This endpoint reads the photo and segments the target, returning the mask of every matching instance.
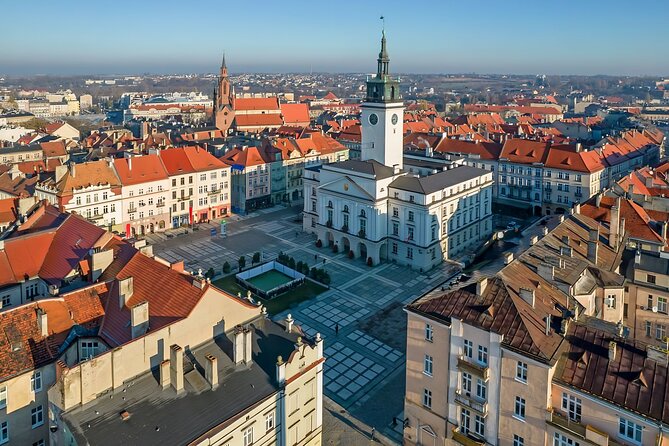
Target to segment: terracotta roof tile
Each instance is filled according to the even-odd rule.
[[[168,179],[168,175],[158,155],[154,154],[146,155],[129,158],[118,158],[114,160],[114,166],[122,185],[131,185]]]

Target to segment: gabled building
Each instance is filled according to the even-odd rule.
[[[219,159],[228,166],[231,172],[231,202],[233,213],[246,213],[261,208],[271,206],[271,178],[272,166],[274,166],[277,170],[272,177],[283,179],[285,188],[285,173],[281,167],[281,158],[276,153],[272,159],[263,149],[253,146],[245,146],[241,148],[234,148],[230,150]]]

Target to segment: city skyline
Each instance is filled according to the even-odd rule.
[[[318,11],[307,1],[295,1],[289,6],[258,2],[254,5],[224,5],[211,1],[200,2],[191,9],[176,10],[176,2],[143,2],[139,4],[122,1],[112,10],[74,0],[65,8],[40,0],[29,2],[31,10],[40,10],[40,15],[31,19],[31,26],[45,26],[48,42],[44,43],[45,33],[25,33],[25,21],[9,20],[4,33],[7,44],[0,47],[0,75],[26,75],[215,73],[224,50],[232,73],[253,72],[372,72],[381,30],[380,15],[385,16],[392,72],[399,73],[560,74],[589,75],[599,74],[660,76],[669,74],[669,60],[662,56],[661,43],[669,38],[669,31],[661,25],[669,6],[651,0],[637,2],[638,9],[622,11],[623,1],[578,3],[572,0],[542,7],[540,16],[530,2],[521,0],[502,5],[481,0],[465,5],[453,2],[433,5],[430,10],[416,8],[400,11],[400,3],[392,1],[359,5],[353,2],[341,2],[332,8]],[[657,33],[652,41],[639,34],[622,33],[631,23],[640,23]],[[26,4],[9,3],[2,6],[6,17],[22,17],[29,13]],[[578,17],[596,17],[582,24]],[[657,13],[648,16],[649,9]]]

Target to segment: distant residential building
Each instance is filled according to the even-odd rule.
[[[88,94],[84,94],[79,97],[80,107],[81,110],[87,110],[93,107],[93,100],[92,95]]]
[[[308,103],[284,103],[280,105],[281,113],[284,125],[302,127],[308,127],[311,122]]]
[[[80,138],[80,132],[74,127],[68,123],[63,121],[58,121],[56,122],[50,123],[45,126],[44,131],[45,133],[61,138],[76,140],[78,141]]]

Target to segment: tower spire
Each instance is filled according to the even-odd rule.
[[[386,46],[385,25],[385,18],[381,15],[382,24],[383,22],[382,29],[381,50],[378,57],[378,62],[377,77],[381,78],[389,75],[389,61],[390,61]]]
[[[221,66],[222,70],[224,68],[227,68],[225,56],[225,52],[223,52]]]

